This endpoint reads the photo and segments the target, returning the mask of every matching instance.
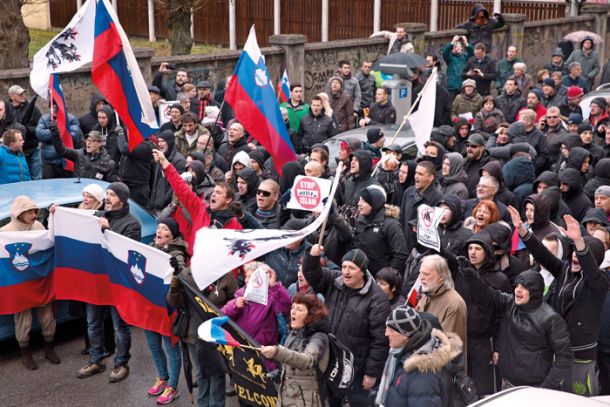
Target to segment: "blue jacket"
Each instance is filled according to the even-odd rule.
[[[41,148],[43,162],[47,164],[56,164],[65,165],[65,159],[56,152],[53,144],[51,132],[49,128],[50,120],[50,114],[48,113],[41,117],[35,131],[37,139],[42,143],[42,150]],[[68,129],[73,138],[74,148],[81,148],[81,133],[79,121],[76,117],[68,113]]]
[[[30,174],[26,159],[22,152],[14,153],[5,145],[0,145],[0,184],[5,184],[31,180]]]

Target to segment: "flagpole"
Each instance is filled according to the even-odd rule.
[[[417,106],[419,101],[425,90],[431,81],[430,80],[438,68],[434,67],[432,73],[418,94],[416,99],[405,116],[404,116],[402,121],[399,127],[390,141],[389,145],[393,144],[398,135],[416,106]],[[375,176],[381,164],[382,160],[380,160],[377,164],[371,176]]]
[[[213,136],[213,133],[216,128],[221,115],[222,109],[224,106],[226,100],[224,99],[223,99],[217,116],[211,130],[210,131],[210,137],[209,137],[203,150],[203,154],[204,153],[208,150],[209,143],[211,138],[212,140]]]
[[[50,116],[49,120],[52,124],[55,120],[54,121],[53,103],[53,89],[51,88],[49,88],[49,92],[50,110]]]
[[[330,215],[330,210],[329,213],[324,220],[321,226],[320,232],[320,236],[318,241],[318,245],[322,246],[323,244],[324,235],[328,219]],[[341,160],[338,165],[338,174],[340,174],[343,170],[343,163]],[[335,196],[330,196],[327,198],[331,200],[335,198],[333,197]],[[329,204],[332,205],[332,200]]]

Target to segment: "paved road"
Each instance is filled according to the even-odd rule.
[[[107,359],[107,371],[83,380],[75,378],[77,371],[88,362],[87,356],[80,355],[83,345],[83,337],[60,338],[56,351],[63,362],[59,365],[52,365],[44,358],[39,335],[35,335],[33,340],[35,349],[34,358],[38,365],[38,370],[28,371],[21,366],[17,345],[13,341],[0,343],[0,388],[3,392],[0,401],[0,406],[12,407],[43,406],[98,407],[109,406],[156,406],[155,399],[145,393],[155,380],[156,372],[149,353],[143,331],[132,327],[132,345],[129,377],[122,382],[111,384],[108,381],[109,370],[113,367],[112,359]],[[192,406],[189,401],[186,386],[181,372],[181,376],[178,388],[181,395],[171,406]],[[226,407],[238,407],[236,397],[227,398]]]

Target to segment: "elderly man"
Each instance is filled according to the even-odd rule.
[[[594,201],[595,207],[603,209],[609,221],[610,221],[610,186],[604,185],[597,188],[594,195]]]
[[[502,92],[504,85],[506,81],[510,76],[514,74],[514,63],[522,63],[523,61],[518,55],[516,46],[510,45],[507,49],[506,57],[498,62],[497,66],[497,70],[498,74],[495,84],[498,94]]]
[[[324,295],[325,301],[329,308],[330,331],[354,353],[354,386],[347,396],[350,406],[366,406],[368,402],[368,393],[381,375],[388,352],[388,341],[384,335],[385,321],[390,312],[390,304],[381,288],[376,284],[373,277],[367,270],[368,258],[360,249],[353,249],[342,257],[341,272],[321,267],[320,258],[324,250],[322,246],[315,244],[303,259],[302,272],[314,291]],[[332,399],[331,407],[342,406],[342,400]]]
[[[228,163],[232,163],[234,157],[238,152],[243,151],[249,153],[251,149],[245,137],[245,131],[243,127],[240,123],[234,123],[229,127],[227,141],[221,144],[218,149],[218,154]]]
[[[500,186],[499,180],[490,175],[482,175],[476,187],[476,197],[465,201],[462,204],[462,218],[465,219],[472,215],[472,211],[481,200],[492,200],[496,205],[500,215],[500,219],[507,221],[510,221],[510,217],[506,207],[502,202],[497,199],[496,195],[499,190]]]

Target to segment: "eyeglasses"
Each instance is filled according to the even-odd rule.
[[[477,188],[486,189],[491,188],[491,186],[487,185],[479,184],[478,183]]]
[[[272,192],[264,190],[258,189],[257,191],[257,195],[262,195],[264,197],[270,197],[272,194]]]

